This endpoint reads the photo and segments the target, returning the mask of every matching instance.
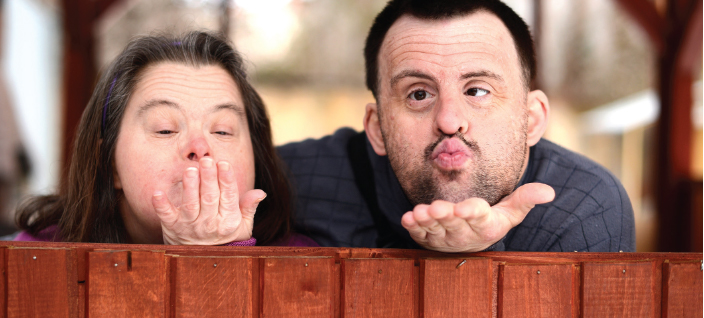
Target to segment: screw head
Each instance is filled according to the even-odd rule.
[[[213,267],[217,267],[217,264],[213,264]]]
[[[382,273],[382,269],[379,269],[378,273],[381,274]]]
[[[38,258],[35,256],[33,256],[33,259],[36,260]]]
[[[626,270],[625,269],[621,272],[626,273]]]
[[[118,264],[116,263],[113,265],[116,267],[118,267]]]
[[[308,267],[308,263],[304,263],[306,264],[303,266]]]
[[[537,272],[537,274],[540,274],[541,273],[539,269]]]

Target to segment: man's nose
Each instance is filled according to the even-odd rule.
[[[446,135],[452,135],[458,132],[458,131],[463,134],[467,133],[469,126],[467,107],[470,107],[464,103],[463,96],[454,96],[446,94],[446,96],[441,96],[436,105],[436,118],[435,123],[439,132]]]
[[[202,158],[206,156],[210,156],[211,149],[207,141],[202,134],[196,136],[192,136],[187,140],[187,144],[184,150],[184,157],[188,160],[194,161],[198,161]]]

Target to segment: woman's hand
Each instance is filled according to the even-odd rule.
[[[225,161],[221,161],[216,164],[211,157],[204,157],[199,162],[199,168],[193,167],[186,168],[183,178],[183,195],[181,207],[174,207],[162,191],[156,191],[152,198],[152,203],[161,222],[164,244],[179,245],[220,245],[235,241],[241,241],[248,240],[252,235],[254,216],[258,205],[266,196],[263,190],[256,189],[248,191],[240,198],[234,172],[230,164]]]

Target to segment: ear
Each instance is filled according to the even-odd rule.
[[[386,156],[386,152],[382,134],[380,124],[378,109],[378,105],[375,103],[370,103],[366,105],[366,110],[364,118],[364,125],[365,131],[370,142],[376,154],[380,156]]]
[[[528,93],[527,99],[528,115],[527,140],[528,146],[534,146],[540,139],[546,130],[549,114],[549,104],[547,96],[541,90],[535,90]]]

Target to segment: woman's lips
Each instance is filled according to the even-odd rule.
[[[446,170],[450,171],[455,170],[459,170],[469,158],[470,154],[468,147],[463,142],[456,138],[451,138],[445,140],[439,144],[431,154],[431,160],[442,170]]]

